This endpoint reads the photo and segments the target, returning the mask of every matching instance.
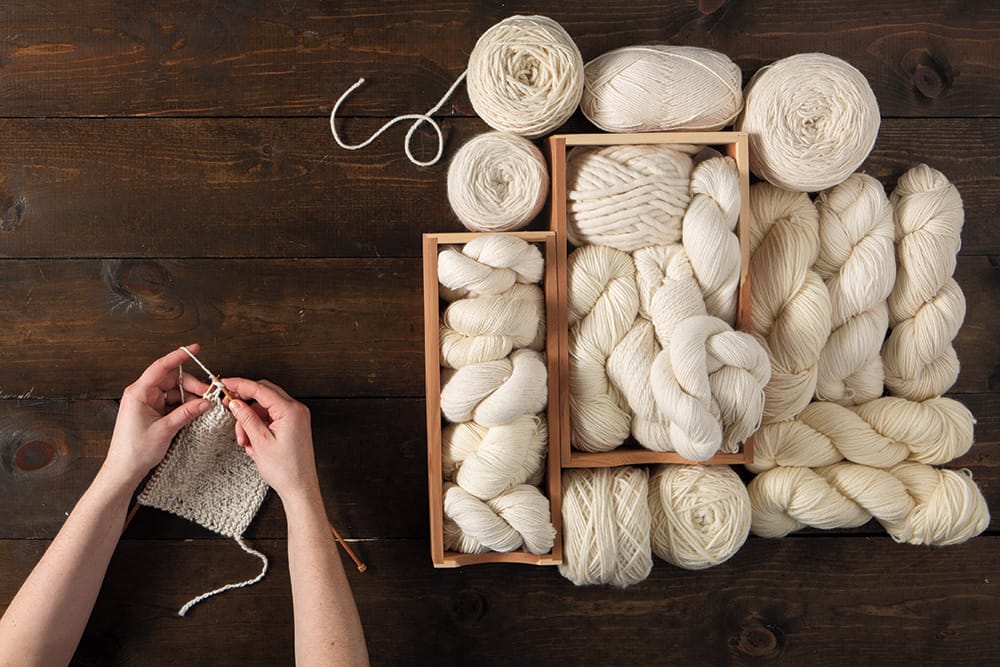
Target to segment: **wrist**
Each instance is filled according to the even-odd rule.
[[[276,491],[281,499],[286,514],[286,518],[290,520],[294,517],[307,516],[311,514],[320,513],[325,516],[325,508],[319,487],[317,483],[302,486],[280,492]]]
[[[126,505],[141,482],[142,477],[138,477],[118,471],[106,465],[102,465],[92,483],[91,488],[102,495],[114,500],[124,499]]]

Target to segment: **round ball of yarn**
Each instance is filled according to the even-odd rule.
[[[650,513],[648,501],[648,479],[646,470],[628,466],[613,468],[581,469],[565,469],[562,476],[563,562],[559,566],[559,573],[577,585],[609,584],[623,588],[642,582],[653,568],[650,541]]]
[[[651,541],[653,553],[671,564],[690,570],[700,570],[725,562],[741,548],[750,532],[751,518],[750,498],[743,482],[729,466],[663,465],[654,469],[649,480],[649,502],[651,514]]]
[[[547,370],[544,358],[540,353],[529,349],[521,349],[513,351],[508,358],[466,366],[456,370],[442,370],[441,408],[446,420],[455,423],[474,421],[488,427],[508,423],[525,414],[534,414],[545,408],[548,393],[547,380]]]
[[[446,549],[466,553],[481,553],[486,551],[509,552],[524,547],[529,553],[542,554],[550,552],[553,546],[556,532],[552,524],[549,500],[535,487],[527,485],[519,485],[487,501],[480,500],[457,485],[445,483],[444,488],[444,544]]]
[[[470,295],[499,294],[505,292],[516,283],[539,283],[544,271],[544,260],[538,247],[518,237],[507,235],[486,235],[477,237],[460,247],[452,246],[445,247],[438,255],[438,276],[442,296],[450,302]]]
[[[555,20],[542,16],[512,16],[494,25],[479,38],[469,57],[467,87],[470,100],[476,113],[494,129],[532,138],[542,136],[561,126],[577,109],[583,90],[583,61],[579,50],[567,32]]]
[[[549,184],[547,165],[540,150],[526,139],[506,132],[489,132],[473,138],[459,149],[449,167],[447,181],[448,198],[454,212],[465,227],[473,231],[496,232],[520,229],[532,221],[542,208],[546,200]]]
[[[823,53],[803,53],[784,58],[761,70],[751,79],[744,92],[744,111],[737,123],[738,129],[749,134],[750,169],[760,178],[785,189],[806,192],[823,190],[843,181],[861,165],[873,148],[880,123],[880,114],[876,98],[864,75],[842,59]]]
[[[497,295],[461,299],[453,302],[445,309],[441,319],[440,331],[441,365],[447,368],[459,368],[473,364],[505,358],[514,348],[529,347],[540,351],[544,343],[544,294],[537,285],[515,284],[507,292]]]
[[[536,485],[541,482],[548,439],[548,430],[544,418],[536,415],[525,415],[508,424],[488,427],[472,422],[451,425],[442,430],[442,460],[443,476],[446,481],[454,481],[471,494],[481,499],[489,499],[519,484]]]
[[[566,166],[567,192],[567,231],[570,242],[578,247],[586,244],[605,245],[627,252],[654,245],[666,245],[680,241],[682,220],[690,200],[690,180],[692,161],[689,155],[675,148],[662,145],[614,145],[600,148],[578,147],[568,153]]]
[[[584,89],[580,107],[585,116],[598,127],[608,132],[698,131],[718,130],[730,124],[742,108],[742,71],[724,54],[704,48],[666,45],[642,45],[616,49],[603,54],[586,64],[584,71]]]

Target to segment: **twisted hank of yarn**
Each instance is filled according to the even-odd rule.
[[[604,53],[586,64],[584,70],[584,89],[580,107],[585,116],[598,127],[607,132],[699,131],[719,130],[730,124],[742,109],[742,70],[725,55],[716,51],[696,47],[665,45],[641,45],[621,48]]]
[[[508,235],[495,234],[478,236],[462,246],[447,246],[438,255],[438,278],[441,284],[441,295],[450,302],[467,296],[492,295],[504,293],[516,283],[539,283],[544,271],[544,260],[538,247],[520,238]]]
[[[459,368],[470,365],[500,359],[507,356],[513,349],[526,347],[541,351],[545,342],[544,295],[538,285],[516,284],[503,294],[462,299],[452,302],[445,310],[441,319],[440,331],[441,365],[447,368]]]
[[[567,234],[571,243],[577,246],[588,244],[605,245],[627,252],[651,245],[666,245],[680,241],[682,219],[690,201],[691,158],[676,146],[652,145],[615,145],[598,148],[578,147],[568,153],[566,168],[567,190]]]
[[[748,486],[752,509],[752,533],[764,537],[780,537],[806,526],[823,529],[854,527],[862,525],[874,517],[897,542],[919,545],[947,545],[961,543],[983,532],[989,524],[990,517],[985,499],[968,470],[952,471],[914,462],[901,462],[888,469],[879,469],[848,462],[813,469],[802,467],[778,467],[758,475]]]
[[[639,583],[647,577],[652,568],[652,558],[650,542],[650,513],[648,501],[648,478],[645,469],[627,467],[584,469],[565,469],[562,476],[563,498],[563,562],[559,566],[560,573],[576,585],[609,584],[622,588]]]
[[[961,240],[964,212],[960,194],[942,173],[926,165],[920,165],[903,174],[892,194],[899,269],[888,303],[892,331],[881,350],[889,393],[914,400],[920,400],[944,393],[956,381],[959,371],[959,362],[952,343],[965,317],[966,304],[964,294],[952,277]]]
[[[757,72],[744,90],[744,111],[736,123],[739,130],[748,133],[750,166],[755,175],[777,186],[794,191],[816,192],[833,186],[843,181],[863,163],[873,148],[880,123],[880,114],[876,98],[863,74],[847,62],[828,54],[804,53],[781,59]]]
[[[746,487],[733,469],[727,466],[669,465],[655,467],[650,477],[648,497],[651,515],[651,545],[654,554],[672,564],[685,569],[698,570],[718,565],[732,557],[744,544],[749,534],[751,523],[751,503]]]
[[[906,460],[935,465],[947,463],[967,453],[973,444],[975,418],[963,404],[948,398],[938,397],[919,402],[893,397],[883,397],[850,408],[827,402],[812,402],[796,419],[764,425],[755,435],[754,462],[746,464],[748,469],[756,473],[780,466],[821,467],[846,459],[852,462],[880,468],[888,468]]]
[[[815,393],[820,354],[830,334],[831,312],[829,292],[819,275],[811,269],[818,257],[819,249],[818,213],[806,194],[787,191],[766,183],[757,183],[750,190],[750,220],[751,330],[766,340],[771,361],[771,379],[765,390],[765,422],[792,418],[804,409]]]
[[[457,152],[448,169],[447,184],[448,199],[454,212],[465,227],[473,231],[490,232],[508,231],[522,228],[532,221],[542,208],[546,200],[549,184],[548,169],[542,153],[527,139],[505,132],[488,132],[472,138]]]
[[[895,257],[892,207],[880,182],[865,174],[854,174],[842,183],[820,194],[816,201],[819,222],[820,244],[819,255],[814,267],[825,282],[830,296],[832,333],[821,352],[817,368],[816,398],[846,405],[860,404],[883,395],[884,373],[880,352],[889,323],[888,308],[885,302],[892,290],[895,279]]]
[[[542,554],[550,552],[553,546],[556,532],[552,524],[549,501],[535,486],[519,485],[487,501],[480,500],[458,485],[446,483],[444,487],[444,544],[446,549],[466,553],[482,553],[486,551],[509,552],[524,547],[529,553]]]
[[[466,366],[456,370],[442,370],[441,408],[446,420],[455,423],[475,421],[484,426],[490,427],[508,423],[525,414],[535,414],[545,407],[547,400],[547,371],[543,355],[527,348],[513,351],[508,358]]]
[[[442,431],[442,458],[443,478],[447,481],[454,481],[471,494],[482,500],[490,499],[520,484],[537,485],[541,482],[548,438],[548,431],[545,419],[538,415],[524,415],[509,423],[489,428],[473,422],[449,425]]]

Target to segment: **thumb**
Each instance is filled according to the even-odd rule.
[[[199,416],[205,413],[211,406],[211,402],[205,399],[187,402],[179,406],[167,414],[159,420],[157,425],[163,432],[167,440],[171,440],[176,435],[179,430]]]
[[[228,407],[236,419],[239,427],[242,428],[250,442],[251,447],[261,443],[271,438],[273,434],[257,413],[247,405],[238,399],[234,399],[229,401]]]

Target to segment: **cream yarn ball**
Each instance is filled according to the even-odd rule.
[[[466,553],[482,553],[486,551],[509,552],[524,547],[529,553],[542,554],[550,552],[554,544],[556,532],[552,524],[549,500],[535,487],[527,485],[519,485],[487,501],[480,500],[457,485],[445,483],[444,488],[444,545],[446,549]]]
[[[506,132],[488,132],[475,137],[462,146],[452,160],[448,170],[447,183],[448,198],[454,212],[465,227],[473,231],[496,232],[520,229],[530,223],[540,212],[547,198],[549,179],[546,161],[539,149],[527,139]]]
[[[580,107],[585,116],[598,127],[607,132],[704,131],[718,130],[730,124],[742,108],[742,71],[724,54],[704,48],[667,45],[640,45],[616,49],[605,53],[587,63],[584,69],[585,84]]]
[[[516,283],[539,283],[544,273],[544,260],[538,247],[516,236],[496,234],[478,236],[462,246],[447,246],[438,253],[438,275],[441,296],[450,301],[469,296],[502,294]]]
[[[699,570],[717,565],[731,558],[744,544],[749,534],[751,523],[751,503],[746,487],[736,472],[728,466],[675,465],[667,464],[654,468],[649,479],[649,503],[651,514],[651,542],[653,553],[665,561],[684,569]]]
[[[538,485],[543,479],[543,467],[548,441],[548,431],[545,419],[538,415],[524,415],[509,423],[489,428],[473,422],[449,425],[442,432],[442,460],[443,478],[447,481],[454,481],[471,494],[483,500],[489,499],[519,484]]]
[[[736,127],[749,135],[750,168],[758,177],[784,189],[807,192],[820,191],[842,182],[862,164],[873,148],[880,123],[880,114],[876,98],[864,75],[842,59],[823,53],[803,53],[784,58],[758,71],[744,90],[744,109]]]
[[[511,422],[523,415],[537,413],[545,407],[548,395],[547,382],[547,370],[544,358],[540,353],[529,349],[517,349],[508,358],[466,366],[455,370],[446,369],[442,371],[441,409],[446,419],[454,424],[473,420],[484,426],[495,426]]]
[[[540,351],[544,345],[544,294],[537,285],[516,284],[500,295],[487,295],[454,301],[445,310],[441,318],[440,333],[441,365],[446,368],[459,368],[470,365],[504,358],[515,348],[529,347]]]
[[[469,57],[467,87],[470,100],[476,113],[494,129],[532,138],[540,137],[561,126],[576,110],[583,92],[583,61],[579,50],[569,35],[556,21],[544,16],[518,16],[510,17],[494,25],[479,38]]]

